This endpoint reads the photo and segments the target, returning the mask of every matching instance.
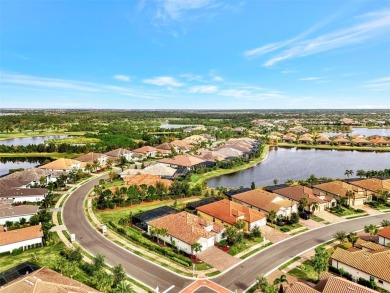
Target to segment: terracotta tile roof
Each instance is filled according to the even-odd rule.
[[[94,161],[106,156],[105,154],[99,153],[91,152],[80,156],[74,159],[81,162],[91,163],[94,162]]]
[[[358,137],[354,139],[353,138],[352,142],[357,143],[370,144],[372,143],[364,138],[360,138]]]
[[[269,212],[273,210],[273,211],[278,212],[282,208],[287,208],[291,207],[292,203],[288,200],[283,200],[277,195],[260,189],[252,190],[234,195],[233,198],[265,211]]]
[[[93,293],[98,291],[86,285],[67,277],[63,276],[60,274],[47,268],[42,268],[25,276],[21,277],[14,281],[0,288],[0,293]]]
[[[15,172],[8,175],[2,178],[3,179],[12,179],[28,181],[30,182],[35,181],[39,181],[41,177],[50,175],[52,173],[49,171],[44,169],[36,168],[29,168],[22,171]]]
[[[5,232],[4,231],[0,231],[0,246],[6,245],[8,244],[15,243],[27,240],[34,239],[39,237],[43,237],[43,233],[40,225],[35,225],[37,226],[34,226],[18,229]]]
[[[320,136],[322,137],[319,137],[315,140],[318,142],[330,142],[331,141],[328,137],[324,136]]]
[[[351,141],[343,136],[339,137],[337,137],[333,140],[336,142],[343,143],[351,143],[349,142]]]
[[[186,141],[180,140],[174,140],[176,141],[172,141],[171,144],[182,150],[189,150],[194,148],[194,146],[190,143]]]
[[[175,145],[166,142],[166,143],[161,144],[156,146],[155,148],[161,150],[171,151],[172,148],[175,149]]]
[[[390,227],[384,227],[384,229],[383,227],[377,235],[385,238],[390,239]]]
[[[145,154],[149,152],[158,152],[159,150],[154,147],[148,146],[143,146],[143,147],[136,149],[132,150],[133,152]]]
[[[75,167],[80,166],[82,166],[81,162],[76,160],[64,158],[61,158],[49,163],[39,167],[39,168],[43,169],[62,170],[71,170]]]
[[[285,292],[288,293],[320,293],[320,291],[318,291],[311,287],[303,283],[299,282],[295,282],[289,285],[291,286],[287,288]]]
[[[201,164],[207,162],[197,157],[190,155],[178,155],[172,158],[166,158],[159,160],[159,162],[167,164],[180,166],[185,167],[190,167]]]
[[[44,188],[18,188],[6,189],[0,188],[0,197],[19,197],[23,196],[24,197],[29,196],[33,197],[46,195],[49,191],[48,189]]]
[[[222,161],[226,159],[228,157],[216,151],[210,151],[208,150],[201,153],[202,154],[195,156],[203,160],[208,161],[214,162],[217,161]]]
[[[236,224],[238,220],[237,218],[243,216],[245,221],[250,223],[258,221],[264,218],[266,218],[266,214],[244,206],[240,204],[230,201],[226,199],[222,200],[196,208],[199,211],[219,219],[222,221],[232,225]]]
[[[124,180],[126,185],[138,185],[136,186],[144,185],[149,186],[151,185],[156,186],[158,182],[162,183],[164,186],[168,188],[172,186],[173,182],[171,180],[163,179],[162,179],[158,176],[146,174],[140,174],[135,176],[125,177]]]
[[[131,154],[132,152],[129,150],[121,148],[119,148],[114,150],[113,150],[105,153],[105,155],[112,157],[116,157],[117,158],[123,156],[127,154]]]
[[[370,140],[371,143],[378,144],[390,144],[390,141],[387,140],[381,137],[379,138],[375,138]]]
[[[129,169],[125,170],[121,173],[121,176],[133,176],[139,174],[148,174],[163,177],[173,177],[177,170],[177,169],[170,167],[165,164],[158,163],[156,164],[150,165],[146,167],[143,169]]]
[[[337,248],[332,255],[331,258],[352,267],[371,275],[383,280],[390,282],[390,249],[386,249],[386,248],[382,251],[376,251],[374,252],[363,250],[356,252],[350,252],[340,248]]]
[[[352,185],[342,181],[336,180],[337,181],[333,181],[325,183],[314,185],[313,188],[316,188],[332,194],[335,195],[342,196],[340,197],[345,197],[348,190],[352,190],[356,192],[357,188],[353,186]]]
[[[361,285],[355,283],[343,278],[335,276],[329,273],[322,273],[320,282],[314,288],[318,290],[323,293],[372,293],[377,292]],[[322,288],[320,291],[320,286]]]
[[[216,152],[224,156],[229,157],[239,157],[243,155],[244,154],[243,152],[231,147],[225,147],[227,146],[220,148],[216,150]]]
[[[390,191],[390,185],[387,180],[383,180],[376,178],[367,178],[369,179],[365,179],[356,181],[351,181],[350,184],[372,191],[382,190],[386,190]]]
[[[384,249],[384,246],[378,244],[370,241],[366,241],[360,238],[359,238],[355,244],[356,247],[361,248],[365,248],[372,251],[379,251]]]
[[[314,194],[313,189],[303,186],[297,185],[299,186],[291,186],[279,189],[274,190],[273,192],[280,195],[291,199],[297,202],[299,202],[300,199],[304,197],[308,199],[309,203],[316,202],[320,204],[324,203],[327,201],[321,199]]]
[[[148,225],[159,228],[164,228],[168,229],[168,233],[174,237],[185,242],[185,243],[192,244],[196,242],[201,238],[207,238],[213,237],[215,233],[219,233],[223,231],[224,227],[223,226],[206,220],[198,216],[183,211],[179,213],[167,215],[152,221],[148,222]],[[209,232],[204,228],[212,226]]]

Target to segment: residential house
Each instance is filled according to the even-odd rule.
[[[151,175],[158,176],[161,178],[169,179],[173,179],[177,169],[171,167],[165,164],[160,163],[156,163],[148,166],[143,169],[129,169],[125,170],[121,173],[120,174],[121,178],[123,178],[140,174],[147,174]]]
[[[224,199],[219,201],[202,206],[196,209],[199,216],[205,219],[219,224],[231,226],[237,224],[238,220],[243,220],[245,223],[244,231],[250,231],[256,226],[260,227],[266,225],[266,214],[226,199]]]
[[[336,206],[337,202],[336,202],[335,198],[327,195],[316,195],[311,188],[304,186],[299,185],[295,186],[290,186],[274,190],[272,191],[285,199],[292,201],[295,204],[299,205],[299,203],[302,198],[307,198],[309,205],[306,209],[312,211],[310,206],[314,203],[319,204],[315,211],[322,211],[326,209],[326,208],[330,208]]]
[[[75,170],[84,169],[84,168],[86,164],[77,160],[65,158],[61,158],[41,166],[38,168],[45,169],[51,171],[63,171],[67,173],[72,172],[70,171]]]
[[[325,145],[329,145],[331,142],[331,140],[326,136],[321,136],[317,138],[316,141],[319,144]]]
[[[205,150],[200,154],[195,156],[205,161],[214,162],[212,163],[219,161],[224,161],[227,157],[223,154],[217,151],[209,150]]]
[[[25,181],[6,179],[2,179],[4,180],[0,180],[0,200],[6,200],[10,201],[14,203],[23,202],[39,202],[43,200],[47,194],[48,194],[49,190],[45,188],[29,188],[29,181]]]
[[[15,180],[19,180],[29,182],[30,187],[31,186],[38,185],[41,183],[41,179],[44,178],[45,183],[56,180],[56,176],[55,172],[52,172],[48,170],[39,168],[28,168],[21,171],[19,171],[11,173],[1,178],[0,180],[8,179]]]
[[[8,231],[0,230],[0,253],[11,252],[15,249],[23,248],[23,250],[27,249],[32,246],[42,245],[43,234],[41,225],[35,225],[37,226],[32,226],[24,228],[13,230]]]
[[[296,126],[292,128],[289,129],[289,132],[296,133],[296,134],[299,133],[305,133],[309,131],[308,129],[298,125],[299,126]]]
[[[358,138],[360,137],[352,139],[352,143],[358,146],[371,146],[372,144],[373,143],[369,141],[364,138]]]
[[[140,186],[142,185],[151,186],[151,185],[156,187],[156,186],[158,182],[162,184],[167,188],[171,187],[173,183],[173,181],[165,179],[163,179],[158,176],[146,174],[140,174],[138,175],[125,177],[123,178],[126,186],[134,186],[132,185]]]
[[[90,164],[92,166],[96,162],[98,163],[98,167],[95,169],[98,170],[105,167],[108,161],[108,160],[115,161],[115,158],[113,157],[108,157],[107,155],[100,153],[91,152],[86,154],[84,154],[74,159],[81,162],[82,162],[86,164]]]
[[[295,136],[291,136],[286,134],[286,135],[283,136],[282,141],[282,142],[291,143],[296,142],[296,140],[297,140]]]
[[[371,195],[377,193],[377,191],[390,191],[390,179],[386,179],[372,178],[366,178],[368,179],[356,180],[349,180],[348,183],[352,185],[357,187],[357,188],[365,190],[367,194]]]
[[[69,293],[73,292],[82,293],[94,293],[98,291],[80,282],[70,278],[66,277],[61,274],[49,269],[44,267],[32,272],[25,274],[21,274],[19,278],[12,281],[0,287],[0,293],[22,293]],[[26,271],[21,269],[20,271]]]
[[[313,143],[313,139],[309,136],[308,135],[305,135],[301,136],[298,140],[298,142],[301,144],[311,144]]]
[[[201,246],[200,251],[203,251],[210,247],[214,246],[214,243],[222,240],[222,236],[225,229],[224,226],[204,219],[198,216],[197,216],[184,211],[176,214],[170,214],[148,222],[148,233],[151,234],[151,227],[162,229],[167,229],[167,236],[157,235],[157,237],[166,242],[189,254],[197,254],[192,248],[192,244],[199,243]]]
[[[351,145],[351,141],[348,139],[343,135],[337,135],[339,136],[332,137],[334,143],[339,144],[337,145],[342,145],[347,146]]]
[[[0,225],[5,225],[6,222],[18,222],[22,218],[26,219],[27,221],[28,222],[32,216],[37,214],[39,207],[35,205],[20,205],[16,206],[10,205],[0,205]]]
[[[145,231],[148,231],[148,222],[162,217],[171,214],[178,213],[179,211],[169,206],[163,206],[153,209],[140,213],[137,214],[132,217],[132,224]]]
[[[122,157],[124,157],[127,161],[131,161],[133,157],[133,152],[129,150],[121,148],[119,148],[105,153],[105,155],[109,158],[113,158],[110,160],[115,160],[116,162]]]
[[[390,227],[385,227],[381,229],[377,235],[379,236],[378,244],[389,247],[390,243]]]
[[[156,147],[147,146],[143,146],[143,147],[132,150],[132,153],[133,151],[134,155],[138,155],[138,159],[150,157],[154,157],[158,155],[161,151],[160,150],[155,148]]]
[[[209,165],[209,162],[208,162],[197,157],[190,155],[186,154],[184,155],[178,155],[172,158],[168,158],[160,159],[159,162],[170,166],[176,168],[185,168],[189,170],[191,170],[197,167]]]
[[[268,215],[270,211],[275,211],[277,216],[281,218],[290,217],[292,212],[297,212],[297,206],[296,204],[282,198],[275,194],[266,191],[261,189],[256,189],[245,192],[237,194],[232,196],[232,201],[264,213]]]
[[[381,137],[377,138],[375,138],[368,140],[375,146],[382,146],[380,147],[390,146],[390,141],[385,139]]]
[[[390,291],[390,249],[385,248],[381,251],[357,250],[350,251],[339,248],[337,248],[331,256],[331,266],[341,269],[351,274],[353,279],[356,280],[362,278],[368,281],[374,281],[381,288]]]
[[[337,180],[330,182],[319,184],[313,186],[314,193],[319,196],[331,196],[335,198],[342,197],[346,198],[349,204],[355,206],[363,205],[367,201],[371,201],[371,195],[368,195],[366,191],[358,187],[342,181]],[[353,196],[348,199],[348,191],[353,191]]]
[[[320,281],[313,287],[301,282],[295,282],[288,285],[285,289],[285,293],[377,293],[377,291],[371,289],[355,283],[346,279],[341,277],[335,276],[327,272],[323,272],[320,277]]]

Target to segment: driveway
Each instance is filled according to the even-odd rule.
[[[302,219],[300,219],[299,224],[300,224],[304,227],[310,229],[308,230],[324,226],[324,224],[320,222],[317,222],[311,219],[306,220]]]
[[[262,235],[271,242],[274,243],[276,243],[289,237],[290,237],[289,235],[285,234],[282,232],[268,226],[263,226],[262,228],[261,226]]]
[[[324,219],[326,222],[333,223],[337,223],[339,222],[346,221],[346,219],[342,218],[339,217],[327,211],[320,211],[315,213],[315,215],[319,217]]]
[[[241,261],[241,260],[237,258],[232,256],[218,248],[214,246],[198,254],[198,258],[202,260],[204,262],[212,266],[221,272]]]

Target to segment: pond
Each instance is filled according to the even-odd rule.
[[[273,185],[273,180],[277,179],[279,184],[285,183],[286,180],[291,179],[297,180],[306,179],[313,174],[317,177],[342,178],[347,178],[344,174],[347,169],[355,171],[360,169],[369,170],[382,170],[390,167],[390,153],[386,152],[370,152],[323,150],[308,149],[284,148],[279,148],[276,150],[270,150],[268,155],[264,161],[251,168],[231,174],[225,175],[211,179],[207,182],[208,186],[214,188],[220,186],[232,188],[241,186],[250,187],[252,181],[258,186],[262,186]]]
[[[2,176],[8,174],[10,169],[25,168],[30,168],[38,166],[44,163],[45,162],[49,161],[52,159],[45,157],[1,157],[0,160],[0,176]]]
[[[14,145],[14,146],[18,145],[22,146],[26,146],[30,144],[35,144],[35,145],[44,143],[47,140],[56,139],[60,139],[68,137],[67,135],[55,135],[51,136],[43,136],[33,137],[19,138],[15,138],[3,140],[0,141],[0,144],[3,144],[9,146]]]
[[[358,134],[366,136],[366,137],[374,135],[385,136],[390,136],[390,128],[374,128],[376,129],[370,128],[351,128],[352,132],[348,133],[350,136],[353,135]],[[330,132],[324,132],[329,136],[334,136],[340,133]]]
[[[162,129],[174,129],[190,127],[195,127],[200,125],[192,125],[176,124],[163,124],[159,127]]]

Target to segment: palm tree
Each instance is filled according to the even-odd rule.
[[[340,243],[342,243],[346,240],[347,236],[346,232],[344,231],[340,231],[336,232],[333,236],[336,240],[340,241]]]
[[[373,236],[377,234],[379,231],[379,230],[376,225],[372,224],[368,225],[367,224],[364,228],[364,232],[369,233],[371,237],[371,240],[373,240]]]
[[[346,194],[345,195],[348,201],[348,206],[352,205],[350,203],[351,198],[354,198],[355,196],[355,192],[352,190],[347,190]]]
[[[314,214],[314,212],[318,209],[319,209],[320,206],[318,202],[312,202],[310,205],[310,209],[311,209],[313,216]]]
[[[271,210],[268,215],[268,219],[270,220],[273,225],[274,223],[274,222],[277,216],[276,211],[272,210]]]
[[[352,244],[352,246],[353,248],[355,244],[359,238],[360,237],[356,234],[358,233],[352,232],[350,234],[349,232],[348,239]]]
[[[98,290],[102,292],[107,292],[111,287],[113,283],[113,276],[103,270],[101,271],[95,271],[94,274],[94,282]]]
[[[354,171],[349,169],[347,169],[344,174],[344,175],[348,177],[348,178],[354,174]]]
[[[130,293],[135,292],[131,284],[127,282],[123,281],[119,283],[118,283],[116,287],[111,291],[114,293]]]
[[[202,245],[200,243],[196,242],[191,245],[192,252],[195,252],[195,258],[197,261],[197,256],[198,252],[200,252],[202,248]]]
[[[390,220],[382,220],[381,225],[383,227],[390,227]]]
[[[85,171],[88,171],[86,172],[91,173],[93,170],[93,168],[91,164],[89,163],[88,162],[85,166]]]
[[[273,285],[274,284],[276,287],[279,283],[280,285],[279,293],[280,292],[284,292],[283,285],[284,282],[288,284],[290,283],[288,281],[286,275],[282,274],[284,275],[282,275],[278,278],[274,279]]]

